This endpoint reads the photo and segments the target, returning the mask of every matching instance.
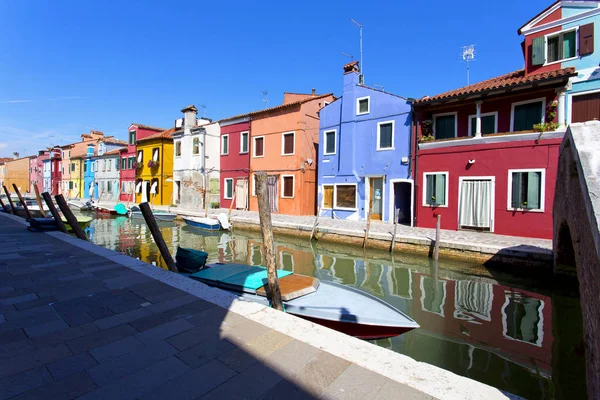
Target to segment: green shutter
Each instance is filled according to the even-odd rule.
[[[536,66],[539,65],[543,65],[545,62],[545,37],[541,36],[533,39],[532,46],[532,65]]]
[[[476,134],[476,122],[477,118],[475,117],[474,117],[470,119],[471,131],[471,136],[475,136]]]
[[[481,118],[481,130],[482,134],[491,134],[496,133],[495,126],[495,115],[489,115]]]
[[[435,188],[436,204],[439,205],[446,205],[445,193],[446,183],[446,176],[441,174],[437,175],[436,174],[435,184]]]
[[[521,190],[522,174],[517,172],[512,173],[512,188],[511,207],[515,209],[517,208],[521,208]]]
[[[540,209],[541,191],[541,172],[528,172],[527,199],[527,209]]]
[[[431,205],[435,203],[432,198],[434,194],[434,179],[435,175],[427,175],[426,178],[426,195],[425,204]]]

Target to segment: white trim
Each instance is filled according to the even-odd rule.
[[[454,138],[458,137],[458,117],[457,112],[448,112],[444,113],[434,114],[432,115],[433,125],[433,135],[436,140],[436,132],[435,128],[436,124],[436,118],[444,116],[453,115],[455,119],[455,133]]]
[[[512,103],[511,105],[510,126],[510,132],[514,132],[514,118],[515,106],[538,102],[542,101],[542,112],[541,119],[540,123],[544,123],[545,119],[546,107],[546,97],[541,97],[543,98],[539,98],[522,101]]]
[[[388,205],[390,220],[393,224],[395,221],[395,205],[394,198],[395,194],[394,185],[396,183],[410,183],[411,188],[410,199],[409,197],[411,215],[410,220],[410,226],[413,227],[414,221],[414,180],[410,179],[390,179],[389,182],[390,187],[389,194],[389,205]]]
[[[230,142],[229,139],[229,134],[223,134],[225,135],[221,135],[221,155],[228,155],[229,153]],[[225,147],[224,145],[225,137],[227,140],[226,139],[227,145],[227,150],[225,153],[224,148]]]
[[[242,131],[244,132],[240,132],[240,154],[247,154],[249,151],[249,144],[250,144],[249,140],[250,136],[249,135],[249,131]],[[245,134],[246,136],[246,149],[244,152],[242,149],[242,145],[243,141],[242,139]]]
[[[321,197],[320,208],[323,210],[333,210],[334,203],[335,185],[334,183],[324,183],[322,184],[321,185],[321,191],[322,195]],[[324,187],[327,186],[331,186],[333,190],[332,191],[332,206],[330,207],[325,207],[324,202]]]
[[[543,213],[545,210],[545,197],[546,175],[546,168],[530,168],[526,169],[509,169],[508,172],[507,202],[507,211],[530,212]],[[512,208],[511,202],[512,198],[512,173],[516,173],[519,172],[541,172],[540,204],[540,209],[534,209]]]
[[[223,198],[229,200],[233,199],[234,180],[233,178],[225,178],[224,181],[224,194]],[[227,196],[227,181],[231,181],[232,183],[232,192],[231,196]]]
[[[279,250],[278,248],[279,256],[279,268],[282,269],[284,268],[284,263],[283,258],[284,254],[290,256],[291,260],[291,271],[294,272],[295,266],[294,257],[294,253],[290,251],[284,250]]]
[[[295,155],[295,131],[289,131],[287,132],[283,132],[281,135],[281,156],[290,156]],[[293,138],[293,149],[292,153],[286,153],[284,152],[285,148],[285,136],[291,134]]]
[[[457,226],[460,230],[461,227],[460,222],[460,209],[462,189],[462,185],[463,181],[473,180],[482,181],[491,181],[492,185],[491,199],[490,208],[490,230],[489,232],[493,233],[495,226],[495,176],[459,176],[458,196],[457,207]]]
[[[542,347],[543,340],[544,336],[544,329],[543,331],[544,319],[543,310],[545,306],[545,302],[541,299],[530,297],[524,297],[520,292],[512,293],[505,293],[505,301],[501,309],[502,319],[503,332],[502,333],[505,338],[515,341],[529,344],[534,345],[538,347]],[[540,307],[538,310],[539,321],[538,330],[538,340],[534,343],[528,342],[521,340],[517,339],[507,335],[507,316],[505,311],[510,302],[511,297],[515,297],[513,296],[517,295],[522,298],[535,300],[540,303]]]
[[[340,184],[334,184],[333,206],[333,209],[337,210],[356,211],[358,210],[358,205],[357,207],[358,199],[358,191],[357,184],[355,183],[342,183]],[[355,206],[354,208],[346,207],[338,207],[337,204],[337,190],[338,186],[354,186],[355,188]]]
[[[251,196],[256,197],[256,181],[255,174],[252,174],[251,177]]]
[[[264,136],[257,136],[252,138],[253,140],[253,150],[252,155],[253,153],[253,158],[260,158],[264,157],[266,141]],[[256,155],[256,143],[255,145],[257,139],[262,139],[263,146],[262,151],[263,151],[262,155]]]
[[[577,1],[573,2],[569,2],[563,1],[564,2],[558,3],[545,13],[541,15],[529,24],[521,29],[521,33],[526,36],[540,32],[549,29],[565,25],[597,15],[600,15],[600,8],[599,6],[584,12],[554,21],[535,27],[533,26],[548,16],[564,3],[570,6],[584,5],[588,6],[593,5],[593,3]]]
[[[182,157],[182,150],[181,145],[182,141],[181,140],[178,140],[174,141],[174,152],[175,158],[179,158]],[[180,148],[179,149],[180,153],[181,154],[177,155],[177,146],[179,143]]]
[[[336,154],[337,150],[337,131],[336,129],[333,129],[329,130],[324,130],[323,133],[323,144],[324,142],[323,151],[323,155],[332,155]],[[334,133],[333,137],[334,139],[334,151],[330,153],[327,153],[327,133],[331,133],[330,132]]]
[[[381,200],[382,200],[381,221],[385,221],[385,211],[384,202],[386,194],[386,175],[366,175],[365,178],[365,204],[364,208],[365,214],[365,219],[370,212],[371,200],[370,195],[370,191],[371,179],[381,179],[383,183],[382,186],[382,191],[383,189]]]
[[[567,28],[560,31],[554,32],[544,35],[545,46],[544,47],[545,55],[544,62],[543,66],[547,66],[572,60],[579,58],[579,26]],[[561,59],[555,60],[557,61],[548,62],[548,39],[571,31],[575,31],[575,56],[567,58]]]
[[[200,140],[200,136],[198,135],[193,135],[192,138],[192,157],[198,157],[200,154],[200,147],[201,145]],[[198,152],[196,153],[194,153],[194,141],[198,140]]]
[[[295,192],[295,176],[291,174],[285,174],[280,175],[280,186],[281,184],[280,193],[280,198],[294,198]],[[292,186],[292,196],[285,196],[284,193],[284,178],[286,178],[287,177],[291,177],[293,185]]]
[[[449,171],[439,171],[437,172],[423,172],[422,189],[422,206],[432,208],[436,207],[447,208],[449,201],[448,195],[449,191]],[[426,203],[426,197],[427,183],[426,179],[428,175],[446,175],[445,200],[446,204],[442,205],[431,205]]]
[[[600,88],[595,88],[597,89],[592,89],[579,92],[567,92],[567,106],[568,110],[567,115],[567,125],[570,125],[572,122],[572,112],[573,110],[572,97],[576,96],[593,94],[596,93],[600,92]]]
[[[385,151],[394,150],[395,125],[395,121],[394,120],[390,120],[388,121],[382,121],[377,123],[377,138],[376,147],[377,151]],[[386,124],[390,124],[391,122],[392,128],[392,140],[391,147],[388,147],[384,148],[380,147],[380,129],[381,125]]]
[[[370,113],[370,96],[366,96],[362,97],[356,98],[356,115],[365,115]],[[359,107],[359,102],[362,100],[364,100],[367,99],[367,106],[368,104],[367,111],[365,112],[359,112],[360,108]]]
[[[488,116],[495,115],[494,133],[498,133],[498,113],[499,112],[495,111],[493,112],[481,113],[480,116],[482,118]],[[476,118],[478,116],[475,114],[468,116],[468,136],[472,138],[473,134],[471,126],[471,120],[472,118]]]
[[[536,140],[540,138],[540,132],[528,132],[518,134],[510,135],[471,137],[462,137],[458,140],[446,141],[436,141],[421,143],[418,144],[420,150],[426,150],[467,146],[487,144],[520,142],[525,141]],[[559,128],[555,131],[546,132],[542,134],[542,139],[552,139],[563,138],[566,130],[564,126],[563,128]]]

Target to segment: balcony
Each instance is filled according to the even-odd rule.
[[[461,146],[467,146],[511,142],[550,139],[559,139],[563,137],[566,131],[566,126],[553,131],[543,132],[539,132],[531,130],[523,131],[495,133],[491,134],[483,134],[480,136],[462,136],[454,138],[442,139],[436,139],[428,141],[419,141],[419,150],[425,150],[452,147]]]

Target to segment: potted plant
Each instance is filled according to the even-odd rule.
[[[142,163],[134,162],[132,165],[133,168],[136,169],[140,169],[144,166],[143,165]]]
[[[158,161],[149,160],[147,164],[148,168],[154,168],[158,167]]]

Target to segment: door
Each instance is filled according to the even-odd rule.
[[[267,185],[271,212],[278,212],[278,180],[279,176],[275,175],[267,175]]]
[[[371,203],[370,207],[371,219],[376,220],[382,220],[383,200],[383,178],[370,178],[370,195]]]
[[[600,92],[584,95],[578,95],[572,96],[572,123],[590,121],[595,119],[600,120]]]
[[[493,199],[493,183],[491,179],[466,179],[461,181],[459,208],[459,228],[475,229],[480,230],[491,231],[493,216],[493,209],[492,205]]]
[[[248,179],[239,179],[236,181],[235,196],[235,201],[236,209],[247,209],[248,197]]]

